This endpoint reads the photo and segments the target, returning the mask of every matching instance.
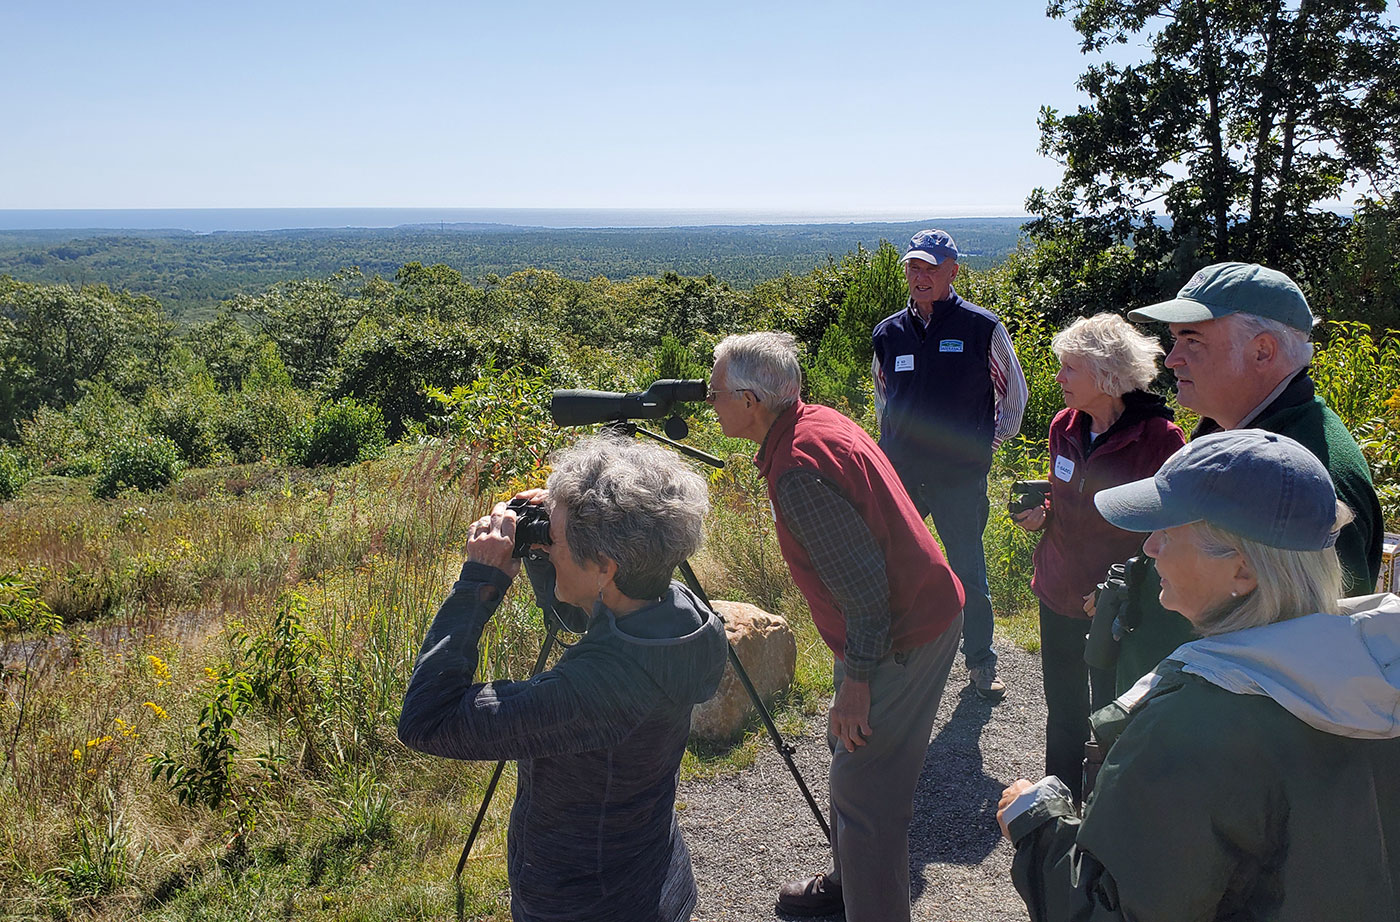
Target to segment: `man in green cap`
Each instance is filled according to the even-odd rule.
[[[1173,299],[1128,312],[1132,321],[1168,323],[1174,344],[1164,363],[1175,372],[1178,402],[1202,417],[1192,437],[1230,429],[1257,428],[1289,436],[1307,447],[1327,468],[1340,499],[1351,508],[1356,518],[1339,535],[1336,547],[1344,572],[1347,596],[1373,593],[1380,569],[1383,517],[1366,462],[1347,427],[1316,393],[1307,369],[1312,355],[1311,331],[1316,322],[1301,290],[1286,274],[1255,264],[1225,262],[1201,268]],[[1157,603],[1158,582],[1154,568],[1133,597],[1141,622],[1122,638],[1117,670],[1118,693],[1124,692],[1181,644],[1196,638],[1186,620]]]

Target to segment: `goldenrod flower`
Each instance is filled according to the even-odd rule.
[[[171,684],[171,673],[168,665],[155,655],[148,654],[146,658],[157,680],[157,687],[162,687]]]
[[[145,701],[142,706],[150,709],[155,716],[160,719],[169,719],[169,715],[162,707],[151,701]]]
[[[75,764],[81,762],[83,757],[82,749],[76,747],[72,752],[72,759]]]

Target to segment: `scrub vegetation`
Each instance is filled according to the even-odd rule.
[[[660,376],[704,375],[714,343],[727,332],[767,327],[791,330],[804,342],[809,397],[834,405],[876,430],[868,378],[870,326],[904,299],[897,251],[886,243],[804,276],[781,276],[743,293],[710,279],[669,276],[581,284],[540,269],[483,286],[441,266],[405,265],[391,281],[349,273],[279,284],[258,297],[234,299],[216,322],[182,330],[165,321],[159,305],[107,290],[0,281],[8,375],[0,392],[15,415],[0,455],[0,635],[3,639],[0,892],[7,917],[220,918],[273,915],[321,918],[505,918],[504,839],[510,776],[457,894],[449,877],[490,767],[418,756],[398,745],[392,729],[422,633],[460,565],[465,525],[496,500],[543,481],[549,452],[580,433],[553,427],[546,410],[552,387],[639,390]],[[789,617],[799,637],[798,681],[777,707],[788,727],[820,709],[830,691],[829,657],[783,564],[750,444],[723,437],[708,407],[690,405],[691,443],[728,461],[710,474],[714,512],[696,569],[712,596],[749,601]],[[1032,387],[1025,434],[999,451],[990,490],[997,510],[1012,479],[1045,475],[1043,434],[1059,403],[1049,336],[1083,306],[1031,283],[1044,252],[1027,246],[992,270],[964,269],[958,289],[1004,315]],[[1319,386],[1363,443],[1394,516],[1400,444],[1400,342],[1353,321],[1329,324],[1315,365]],[[986,542],[1000,632],[1035,649],[1034,602],[1028,591],[1033,540],[994,511]],[[491,625],[483,653],[485,675],[525,676],[541,640],[540,616],[527,591],[516,590]],[[756,727],[731,747],[696,747],[683,770],[710,776],[747,763],[765,742]],[[101,343],[90,326],[52,320],[107,310]]]
[[[808,399],[838,407],[873,432],[870,328],[905,302],[898,249],[787,228],[786,257],[751,256],[738,230],[498,236],[368,233],[380,263],[349,255],[366,242],[341,235],[67,240],[53,233],[0,239],[0,916],[22,919],[507,919],[504,843],[510,772],[458,890],[450,876],[491,766],[423,757],[398,745],[393,729],[420,638],[461,563],[467,523],[496,501],[545,480],[549,453],[580,434],[555,428],[546,413],[551,388],[639,391],[659,377],[703,377],[721,336],[756,329],[790,330],[803,346]],[[999,234],[995,259],[968,260],[955,288],[1006,321],[1031,387],[1023,434],[998,450],[990,484],[989,573],[1000,632],[1035,647],[1029,536],[1000,515],[1011,480],[1046,476],[1045,432],[1060,403],[1049,337],[1077,316],[1130,309],[1174,293],[1203,263],[1234,258],[1266,262],[1296,277],[1323,321],[1313,368],[1319,391],[1352,430],[1370,463],[1392,531],[1400,512],[1400,200],[1396,196],[1397,35],[1366,2],[1248,16],[1202,0],[1168,5],[1055,0],[1050,15],[1071,16],[1088,52],[1143,36],[1151,54],[1140,66],[1092,66],[1081,83],[1091,102],[1077,114],[1042,113],[1043,149],[1068,164],[1061,186],[1032,193],[1026,239],[1010,244],[1001,225],[953,233],[970,252]],[[819,711],[830,691],[829,656],[782,561],[751,444],[725,439],[706,405],[679,407],[692,421],[689,443],[728,461],[709,473],[714,511],[696,569],[712,597],[748,601],[788,617],[798,637],[797,682],[776,707],[788,727]],[[544,634],[529,592],[514,589],[491,624],[483,642],[482,675],[524,677]],[[763,743],[753,728],[731,747],[693,747],[681,770],[710,776],[746,763]],[[1341,186],[1373,180],[1351,217],[1321,207]]]

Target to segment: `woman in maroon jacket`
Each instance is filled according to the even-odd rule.
[[[1082,656],[1090,622],[1083,610],[1085,600],[1112,565],[1140,553],[1143,536],[1108,524],[1095,508],[1093,499],[1098,490],[1152,476],[1166,459],[1184,444],[1184,436],[1162,398],[1145,390],[1157,374],[1162,347],[1113,313],[1080,319],[1055,336],[1051,345],[1062,367],[1056,377],[1067,405],[1053,420],[1049,432],[1051,490],[1048,504],[1014,515],[1012,520],[1025,530],[1045,532],[1034,554],[1033,590],[1040,601],[1040,625],[1043,684],[1047,708],[1046,774],[1060,776],[1079,801],[1081,794],[1081,764],[1091,709],[1108,703],[1114,687],[1114,674],[1088,669]]]

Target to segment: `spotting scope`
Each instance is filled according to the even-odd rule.
[[[652,383],[645,391],[626,393],[571,389],[553,391],[550,409],[554,423],[559,426],[575,426],[596,423],[617,422],[633,419],[658,419],[669,415],[674,403],[705,400],[707,385],[704,379],[661,379]]]

